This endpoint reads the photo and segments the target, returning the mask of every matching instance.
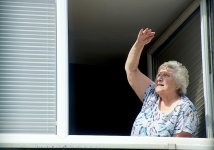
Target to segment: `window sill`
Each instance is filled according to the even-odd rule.
[[[89,136],[75,135],[71,135],[64,137],[53,135],[0,135],[0,148],[57,148],[90,148],[121,149],[164,149],[197,150],[214,150],[214,139],[206,138],[174,138],[152,137],[142,137],[120,136]]]

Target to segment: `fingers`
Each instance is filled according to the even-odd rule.
[[[151,30],[153,29],[148,28],[144,29],[142,28],[139,32],[137,40],[139,42],[143,42],[141,43],[147,44],[154,38],[155,34],[156,33]]]
[[[144,29],[143,28],[139,31],[139,35],[143,35],[144,33]]]
[[[155,34],[156,33],[151,30],[153,29],[146,28],[145,30],[142,28],[139,33],[139,36],[152,37],[154,37]]]
[[[152,29],[146,28],[147,29],[143,30],[142,34],[144,34],[148,36],[154,36],[155,34],[155,32],[152,32]]]

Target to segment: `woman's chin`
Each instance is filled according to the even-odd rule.
[[[163,89],[156,87],[156,89],[155,90],[158,95],[161,95],[159,94],[164,93],[164,89]]]

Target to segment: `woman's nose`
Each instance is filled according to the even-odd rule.
[[[159,82],[163,81],[163,80],[162,76],[160,76],[156,78],[156,81]]]
[[[159,81],[163,81],[163,79],[161,77],[157,80]]]

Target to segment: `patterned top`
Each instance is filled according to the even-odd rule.
[[[198,119],[197,112],[194,105],[193,104],[186,96],[182,96],[181,95],[179,104],[174,108],[172,112],[168,113],[164,113],[159,110],[159,101],[160,97],[158,95],[155,91],[155,84],[151,83],[147,89],[144,96],[144,102],[142,108],[135,121],[133,125],[131,135],[134,136],[147,136],[166,137],[170,137],[177,133],[183,132],[187,132],[192,134],[193,137],[195,137],[196,129],[197,131]]]

